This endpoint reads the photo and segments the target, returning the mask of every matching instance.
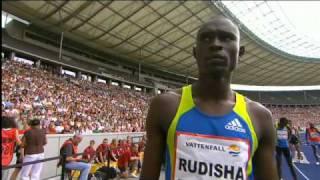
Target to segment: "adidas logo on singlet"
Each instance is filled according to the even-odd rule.
[[[246,133],[246,131],[243,127],[240,122],[236,117],[234,120],[233,120],[227,124],[225,126],[226,129],[239,132]]]

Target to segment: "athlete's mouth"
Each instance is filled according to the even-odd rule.
[[[226,65],[227,63],[226,57],[222,55],[217,54],[212,56],[211,56],[207,58],[207,60],[210,64],[221,65]]]

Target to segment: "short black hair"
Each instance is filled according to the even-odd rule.
[[[16,128],[18,127],[16,122],[14,118],[15,117],[9,116],[2,116],[1,124],[2,128]]]
[[[280,123],[283,123],[284,124],[288,123],[288,119],[284,117],[281,117],[280,119]]]
[[[220,19],[224,19],[230,22],[238,29],[239,33],[240,36],[240,33],[238,25],[231,20],[232,19],[224,15],[218,15],[216,16],[215,16],[210,19],[208,19],[210,20],[206,22],[201,25],[200,25],[199,29],[197,33],[197,38],[198,40],[200,30],[209,24]]]
[[[31,119],[29,123],[30,126],[36,126],[40,125],[40,120],[36,118],[32,119]]]

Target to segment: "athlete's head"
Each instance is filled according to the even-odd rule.
[[[314,124],[310,122],[309,121],[309,126],[310,128],[314,128]]]
[[[208,22],[202,25],[199,30],[197,35],[196,44],[193,50],[194,56],[197,61],[199,72],[199,76],[204,75],[208,75],[218,77],[230,74],[235,68],[239,60],[239,57],[244,54],[244,47],[240,47],[240,33],[238,28],[232,21],[225,17],[221,16],[217,16]]]
[[[136,144],[132,144],[131,147],[131,151],[134,152],[138,152],[138,145]]]
[[[288,120],[288,126],[292,127],[293,125],[292,126],[292,121],[288,119],[287,122]]]
[[[106,138],[103,139],[103,144],[108,144],[108,139]]]
[[[35,118],[35,119],[30,120],[29,124],[32,128],[39,127],[40,127],[40,120]]]
[[[72,140],[73,142],[73,144],[78,145],[82,140],[83,139],[81,135],[77,134],[75,135],[74,135]]]
[[[94,140],[90,140],[90,146],[93,147],[94,147],[95,143],[95,141]]]
[[[288,123],[288,119],[284,117],[281,117],[279,121],[279,126],[283,127],[287,125]]]
[[[111,144],[113,145],[117,145],[117,140],[116,139],[112,139]]]
[[[126,140],[127,145],[128,144],[131,144],[132,143],[132,139],[130,138]]]

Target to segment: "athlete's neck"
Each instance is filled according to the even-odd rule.
[[[210,99],[215,100],[224,100],[229,99],[233,95],[230,85],[231,80],[230,77],[212,78],[203,77],[199,76],[199,79],[197,83],[195,83],[195,88],[200,98]]]

